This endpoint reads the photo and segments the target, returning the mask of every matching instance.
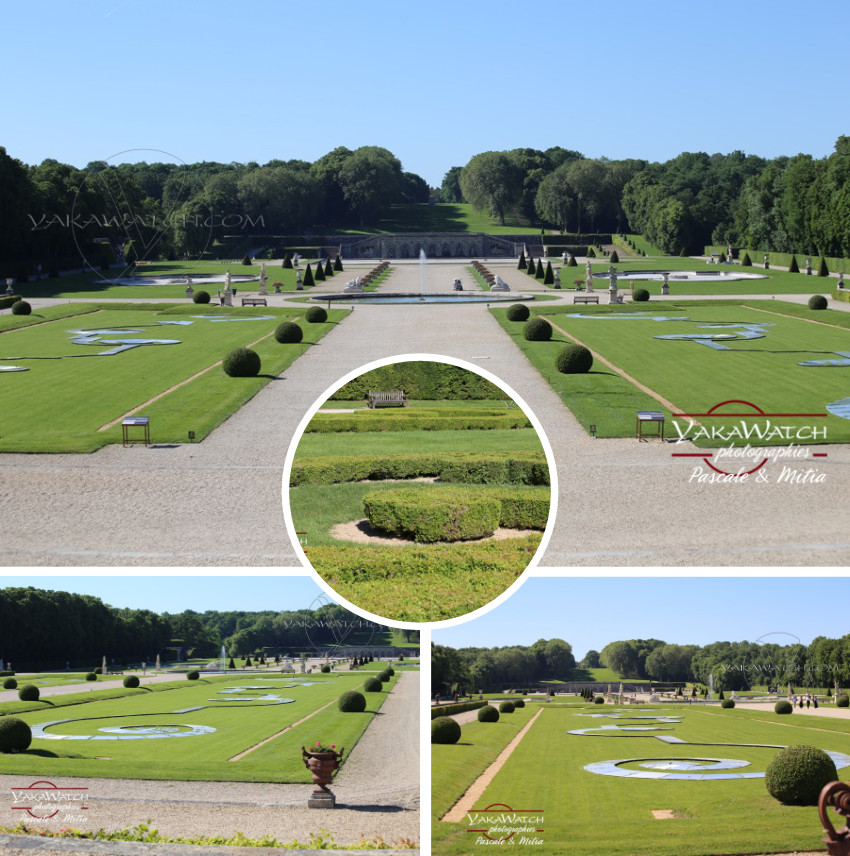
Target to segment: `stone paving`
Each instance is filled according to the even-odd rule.
[[[850,536],[841,512],[848,494],[850,446],[832,446],[818,467],[827,475],[823,484],[689,484],[691,465],[672,459],[668,444],[591,439],[511,341],[483,305],[358,305],[348,317],[201,444],[124,448],[113,445],[90,455],[0,455],[0,519],[5,520],[0,562],[8,566],[222,566],[278,567],[298,564],[281,511],[281,476],[287,448],[304,414],[326,389],[347,373],[379,358],[416,354],[459,358],[496,375],[522,397],[538,417],[554,452],[559,478],[559,512],[541,567],[602,566],[844,566],[850,559]],[[473,287],[466,264],[439,260],[425,266],[425,290],[448,291],[455,276]],[[396,263],[383,291],[419,291],[420,265]],[[511,264],[491,264],[516,292],[543,288]],[[357,270],[349,270],[323,286],[338,291]],[[273,306],[287,298],[273,295]]]

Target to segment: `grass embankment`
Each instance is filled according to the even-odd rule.
[[[103,727],[165,727],[206,726],[215,731],[176,739],[104,740],[75,740],[35,739],[27,753],[0,756],[0,773],[158,779],[232,781],[309,782],[310,778],[301,759],[300,747],[319,740],[352,749],[398,679],[395,675],[381,693],[366,693],[367,711],[357,714],[339,712],[335,700],[346,690],[361,688],[366,675],[355,673],[265,677],[218,677],[183,683],[164,694],[161,684],[132,691],[116,690],[65,703],[45,701],[37,703],[39,710],[13,711],[31,725],[66,720],[49,728],[49,734],[94,735]],[[294,701],[282,704],[266,700],[248,701],[271,693]],[[245,698],[221,691],[242,686]],[[259,747],[238,760],[230,760],[255,746]],[[315,712],[305,723],[293,724]],[[280,734],[260,747],[264,739]],[[74,706],[66,712],[56,708]],[[264,689],[255,689],[260,680]]]
[[[850,351],[849,320],[844,314],[828,310],[816,312],[780,301],[702,302],[627,305],[621,306],[534,308],[532,313],[546,317],[554,326],[551,342],[527,342],[523,335],[524,323],[507,321],[505,309],[492,309],[495,317],[583,425],[596,424],[597,437],[633,437],[637,410],[661,410],[668,419],[668,437],[679,436],[669,425],[672,409],[597,359],[589,374],[564,376],[555,368],[555,358],[562,345],[576,339],[684,413],[704,413],[716,404],[731,400],[751,401],[767,413],[826,413],[825,405],[846,396],[845,369],[798,366],[799,361],[837,359],[836,351]],[[782,419],[783,423],[827,429],[828,442],[850,441],[850,422],[830,414],[824,418]],[[717,335],[727,350],[717,350],[686,339],[666,340],[657,336]],[[733,338],[747,332],[747,326],[760,328],[761,336],[753,339]],[[753,436],[750,445],[765,444]],[[684,428],[687,420],[677,421]]]
[[[189,305],[146,306],[129,304],[125,306],[106,305],[78,317],[70,326],[68,317],[51,309],[29,315],[30,326],[0,333],[0,363],[20,365],[30,370],[7,375],[0,396],[0,451],[31,452],[88,452],[110,443],[121,442],[121,431],[120,418],[143,405],[141,414],[150,418],[152,443],[185,442],[190,429],[199,441],[293,362],[348,314],[343,310],[332,310],[326,323],[305,324],[300,310],[236,308]],[[232,348],[251,345],[262,359],[261,375],[253,378],[230,378],[218,364]],[[272,336],[275,326],[286,320],[300,320],[305,339],[297,345],[280,345]],[[145,339],[177,341],[173,344],[142,345],[117,354],[96,356],[125,338],[129,341]],[[93,334],[93,344],[74,343],[82,334]]]
[[[822,850],[822,833],[815,808],[782,806],[767,793],[763,778],[693,781],[611,777],[585,771],[585,764],[616,759],[641,759],[623,766],[646,771],[639,763],[670,759],[725,758],[749,762],[749,766],[725,772],[763,772],[777,749],[742,744],[788,745],[802,743],[847,753],[850,748],[850,721],[779,716],[771,712],[665,707],[657,713],[684,717],[680,724],[658,723],[659,731],[623,736],[611,730],[580,736],[566,733],[574,729],[594,729],[604,725],[651,727],[651,720],[589,719],[586,714],[615,713],[611,705],[588,705],[581,710],[548,706],[474,806],[481,810],[492,804],[543,811],[545,820],[536,853],[561,854],[565,847],[584,856],[629,856],[642,851],[658,856],[710,856],[814,850]],[[497,754],[486,742],[495,740],[487,725],[475,723],[464,726],[458,746],[434,746],[432,782],[434,816],[440,816],[476,776],[464,773],[464,758]],[[471,840],[468,821],[461,823],[433,823],[433,852],[437,854],[468,854]],[[626,716],[648,716],[653,712],[643,708],[616,709]],[[617,823],[600,822],[609,806],[617,806]],[[657,820],[651,812],[661,809],[673,811],[672,819]],[[669,744],[656,739],[668,734],[686,742]]]

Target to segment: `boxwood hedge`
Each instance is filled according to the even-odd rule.
[[[550,483],[548,466],[543,451],[530,452],[461,454],[443,453],[413,453],[405,455],[382,456],[376,455],[326,456],[315,458],[295,458],[290,475],[290,486],[295,487],[304,484],[327,484],[366,480],[400,479],[435,476],[446,482],[546,485]]]
[[[531,428],[531,422],[521,410],[513,410],[498,414],[491,411],[459,413],[417,410],[413,413],[393,414],[387,413],[317,414],[310,421],[304,433],[382,432],[391,431],[481,430]]]

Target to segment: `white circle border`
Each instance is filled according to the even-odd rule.
[[[296,553],[303,566],[308,569],[317,583],[329,597],[352,612],[376,623],[401,629],[410,628],[416,629],[452,627],[480,617],[500,605],[516,592],[541,559],[551,538],[556,519],[558,495],[558,473],[551,445],[539,420],[524,399],[499,377],[475,364],[458,358],[429,353],[410,353],[378,359],[350,371],[320,394],[302,418],[290,443],[285,460],[281,486],[281,498],[286,528]],[[309,422],[330,396],[344,385],[371,370],[398,363],[416,361],[450,364],[483,377],[508,394],[521,408],[535,429],[544,451],[550,475],[550,507],[548,520],[540,543],[526,568],[511,585],[495,598],[477,609],[463,615],[441,621],[421,622],[406,622],[371,613],[343,597],[332,588],[313,567],[301,545],[297,536],[288,501],[289,480],[297,447]]]

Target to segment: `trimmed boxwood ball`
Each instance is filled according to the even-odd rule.
[[[12,304],[11,311],[13,315],[30,315],[32,311],[31,305],[27,301],[19,300]]]
[[[776,702],[774,707],[775,713],[780,714],[791,714],[793,711],[793,707],[790,701],[782,699]]]
[[[516,709],[517,708],[523,708],[525,707],[525,703],[523,699],[518,699],[513,702]]]
[[[324,673],[330,673],[331,669],[330,665],[325,664],[321,666],[321,672]]]
[[[15,678],[9,677],[4,680],[3,685],[3,689],[17,689],[17,682]]]
[[[823,310],[828,308],[828,302],[826,297],[822,295],[812,295],[808,301],[808,308],[812,310]]]
[[[502,701],[499,705],[499,713],[513,713],[515,709],[515,704],[511,701]]]
[[[591,352],[587,347],[577,344],[566,344],[559,353],[556,359],[556,366],[559,372],[567,374],[585,373],[589,371],[593,363],[593,357]]]
[[[97,681],[98,677],[94,672],[90,672],[86,674],[85,679],[86,681],[91,682]]]
[[[340,696],[338,700],[338,707],[341,712],[361,712],[365,711],[367,702],[365,696],[361,693],[357,691],[347,691]]]
[[[248,348],[241,347],[233,350],[227,354],[223,361],[223,370],[228,376],[235,377],[254,377],[259,373],[261,365],[261,360],[258,354],[254,351]]]
[[[123,678],[123,686],[126,688],[138,688],[140,683],[139,678],[133,675],[130,675]]]
[[[788,805],[817,805],[820,793],[825,785],[838,779],[835,763],[826,752],[813,746],[801,745],[793,745],[787,747],[774,756],[766,768],[765,781],[768,792],[781,803]]]
[[[30,702],[39,700],[40,692],[38,688],[34,685],[28,684],[30,685],[25,685],[19,689],[18,694],[20,700]]]
[[[508,320],[518,322],[528,320],[530,316],[530,310],[525,304],[517,303],[508,307],[506,315]]]
[[[195,304],[209,304],[211,298],[209,292],[202,290],[200,290],[195,292],[192,299]]]
[[[648,290],[643,288],[638,288],[633,291],[632,299],[636,302],[644,302],[650,300],[650,295]]]
[[[844,694],[837,696],[836,701],[836,706],[841,708],[850,707],[850,697]]]
[[[194,681],[199,679],[200,675],[198,671],[192,670],[187,673],[187,680]]]
[[[491,705],[486,705],[478,710],[477,716],[478,722],[497,722],[500,717],[499,711]]]
[[[378,678],[370,677],[364,683],[364,690],[367,692],[381,692],[383,689],[383,683]]]
[[[550,341],[552,334],[552,329],[551,325],[546,319],[539,317],[535,317],[526,322],[524,330],[524,336],[527,341]]]
[[[393,677],[395,674],[395,670],[390,666],[389,666],[384,670],[388,675],[389,677]]]
[[[12,717],[0,717],[0,753],[12,753],[25,751],[31,745],[32,735],[30,726],[22,720]]]
[[[306,313],[305,316],[306,321],[310,323],[324,323],[327,319],[327,311],[322,307],[315,306],[309,308]]]
[[[461,735],[461,727],[453,718],[446,716],[441,716],[434,719],[431,725],[431,742],[439,744],[453,744],[457,743]]]
[[[277,342],[283,344],[289,344],[300,343],[303,338],[303,332],[300,326],[293,322],[282,322],[275,330],[274,336]]]
[[[603,704],[605,700],[603,696],[599,695],[594,698],[594,704]]]
[[[385,683],[389,681],[391,677],[389,670],[385,670],[377,674],[377,679],[383,683]]]
[[[735,700],[731,699],[723,699],[721,702],[721,708],[726,709],[731,709],[735,707]]]

